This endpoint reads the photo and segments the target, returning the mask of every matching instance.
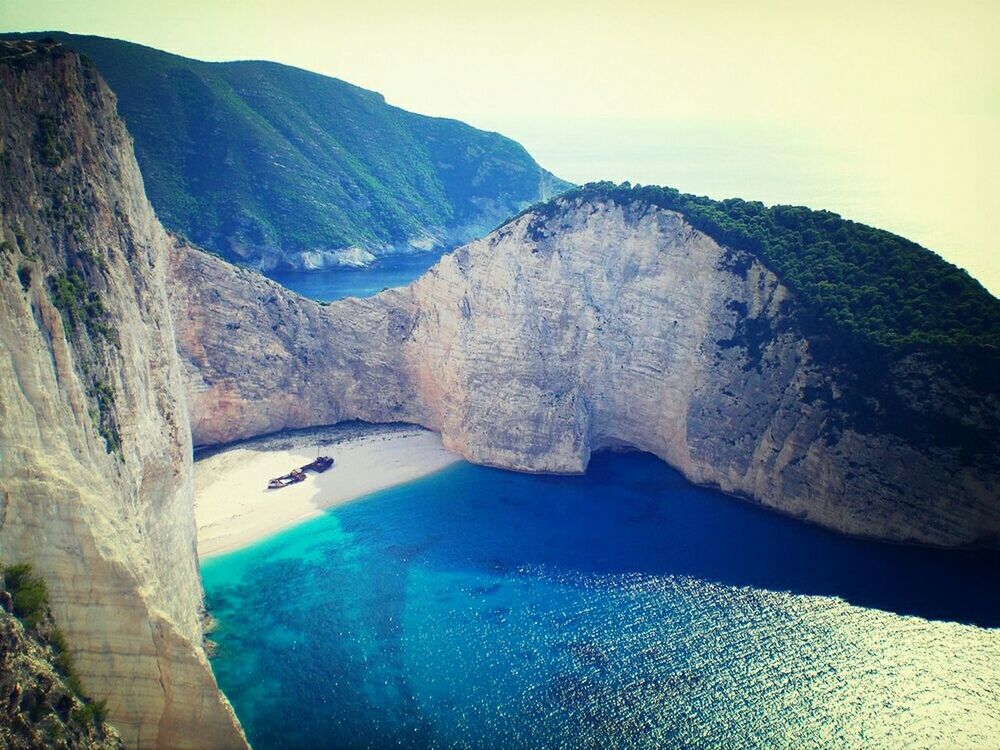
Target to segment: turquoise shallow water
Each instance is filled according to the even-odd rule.
[[[257,750],[284,748],[546,748],[994,746],[1000,736],[1000,563],[997,556],[904,548],[844,538],[693,486],[659,461],[643,454],[598,454],[585,477],[527,476],[459,463],[438,474],[361,499],[242,551],[205,562],[203,573],[209,604],[219,623],[214,669]]]

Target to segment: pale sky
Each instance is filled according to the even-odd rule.
[[[733,196],[825,208],[908,236],[970,271],[995,293],[1000,293],[1000,201],[1000,2],[687,2],[628,0],[607,3],[550,1],[489,3],[405,0],[369,0],[365,2],[176,0],[160,3],[65,0],[0,0],[0,29],[32,31],[54,29],[126,39],[204,60],[270,59],[331,75],[383,93],[389,102],[422,113],[452,117],[517,138],[547,169],[576,182],[602,178],[669,185],[718,198]]]

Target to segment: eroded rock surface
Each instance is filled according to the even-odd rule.
[[[260,277],[178,244],[172,256],[172,295],[181,353],[186,365],[195,443],[218,443],[277,430],[357,418],[373,421],[411,421],[441,432],[446,445],[472,461],[525,471],[581,472],[593,451],[604,447],[632,447],[653,453],[682,471],[688,478],[845,533],[890,540],[952,546],[1000,547],[1000,512],[995,432],[1000,415],[995,389],[981,392],[955,380],[951,371],[915,355],[899,359],[888,374],[894,401],[905,402],[908,416],[931,420],[949,410],[956,426],[985,434],[983,450],[970,460],[965,448],[874,426],[865,415],[887,411],[879,395],[836,364],[818,362],[801,327],[795,297],[759,259],[723,246],[691,226],[677,213],[641,203],[557,198],[556,210],[528,213],[446,257],[411,286],[362,300],[350,299],[323,306],[301,298]]]
[[[0,243],[0,560],[31,563],[48,584],[53,615],[71,648],[84,688],[96,699],[107,700],[111,720],[129,747],[234,748],[247,746],[238,723],[218,689],[203,649],[199,614],[202,596],[195,550],[195,526],[191,494],[191,446],[184,382],[166,297],[167,237],[147,202],[129,138],[115,112],[115,99],[88,62],[54,44],[3,43],[0,48]]]
[[[124,745],[114,729],[103,719],[103,705],[90,702],[80,691],[72,661],[63,650],[68,645],[53,621],[43,597],[31,600],[31,611],[18,616],[15,596],[26,592],[11,592],[5,585],[5,571],[0,568],[0,746],[6,750],[120,750]]]

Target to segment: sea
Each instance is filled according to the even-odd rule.
[[[367,297],[389,288],[405,286],[428,270],[440,258],[442,251],[395,253],[378,258],[372,265],[361,268],[340,267],[321,271],[300,271],[276,270],[268,272],[269,278],[301,295],[324,303],[347,297]]]
[[[331,748],[811,748],[996,747],[1000,737],[1000,555],[890,545],[848,538],[688,483],[680,474],[647,453],[597,453],[584,476],[531,476],[460,462],[430,476],[358,499],[242,550],[203,562],[202,573],[210,611],[217,620],[213,668],[256,750]]]

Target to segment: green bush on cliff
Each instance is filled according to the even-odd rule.
[[[15,614],[28,628],[37,628],[47,611],[48,603],[48,594],[47,587],[43,579],[34,575],[29,564],[18,564],[4,567],[2,571],[5,587],[11,595]]]
[[[50,297],[53,304],[62,314],[65,325],[71,330],[79,330],[82,326],[91,336],[98,337],[117,346],[117,332],[105,321],[107,310],[98,292],[91,289],[82,275],[77,270],[71,270],[65,273],[50,278]]]
[[[72,710],[71,717],[72,721],[77,724],[80,728],[85,729],[92,725],[97,727],[101,726],[107,717],[107,710],[106,701],[102,700],[96,701],[85,702],[79,707]]]
[[[75,695],[82,698],[83,694],[82,685],[75,669],[75,664],[64,635],[60,629],[54,627],[48,638],[49,642],[52,646],[55,653],[52,662],[55,667],[63,677],[66,685]]]
[[[0,567],[0,576],[3,586],[11,595],[14,615],[19,618],[27,629],[34,632],[34,637],[50,647],[52,652],[51,663],[60,676],[67,689],[81,702],[81,706],[73,710],[72,719],[82,727],[92,723],[98,726],[103,723],[107,715],[106,703],[102,701],[92,701],[86,696],[65,636],[60,629],[52,623],[49,608],[49,593],[44,579],[34,574],[30,564],[23,563]]]
[[[58,130],[58,121],[54,115],[46,113],[38,115],[38,132],[36,140],[36,144],[42,164],[48,167],[58,166],[68,153],[66,147],[59,137]]]
[[[606,183],[589,184],[566,194],[565,198],[608,198],[624,205],[638,201],[681,212],[689,223],[724,245],[751,253],[776,273],[804,307],[814,330],[840,339],[839,344],[861,343],[889,350],[915,346],[1000,348],[1000,302],[968,273],[913,242],[889,232],[847,220],[834,213],[787,205],[767,207],[763,203],[732,199],[718,201],[661,187]]]
[[[60,310],[66,328],[71,331],[85,329],[92,338],[102,339],[117,347],[118,343],[117,332],[105,321],[107,310],[98,293],[90,288],[83,276],[74,269],[49,279],[50,297],[54,306]],[[87,394],[92,398],[95,408],[91,408],[91,417],[100,436],[104,439],[107,453],[121,453],[121,441],[114,414],[115,391],[112,386],[97,379],[89,368],[84,367],[83,372],[93,380]]]
[[[101,316],[104,312],[103,305],[98,298],[91,300],[88,285],[82,276],[75,270],[71,270],[66,273],[55,276],[50,280],[50,297],[54,305],[62,314],[67,327],[72,330],[78,329],[81,324],[85,324],[93,317]]]
[[[97,405],[97,415],[96,422],[98,433],[104,439],[107,453],[121,453],[121,439],[114,418],[114,407],[115,391],[110,385],[100,382],[96,382],[90,392]]]

